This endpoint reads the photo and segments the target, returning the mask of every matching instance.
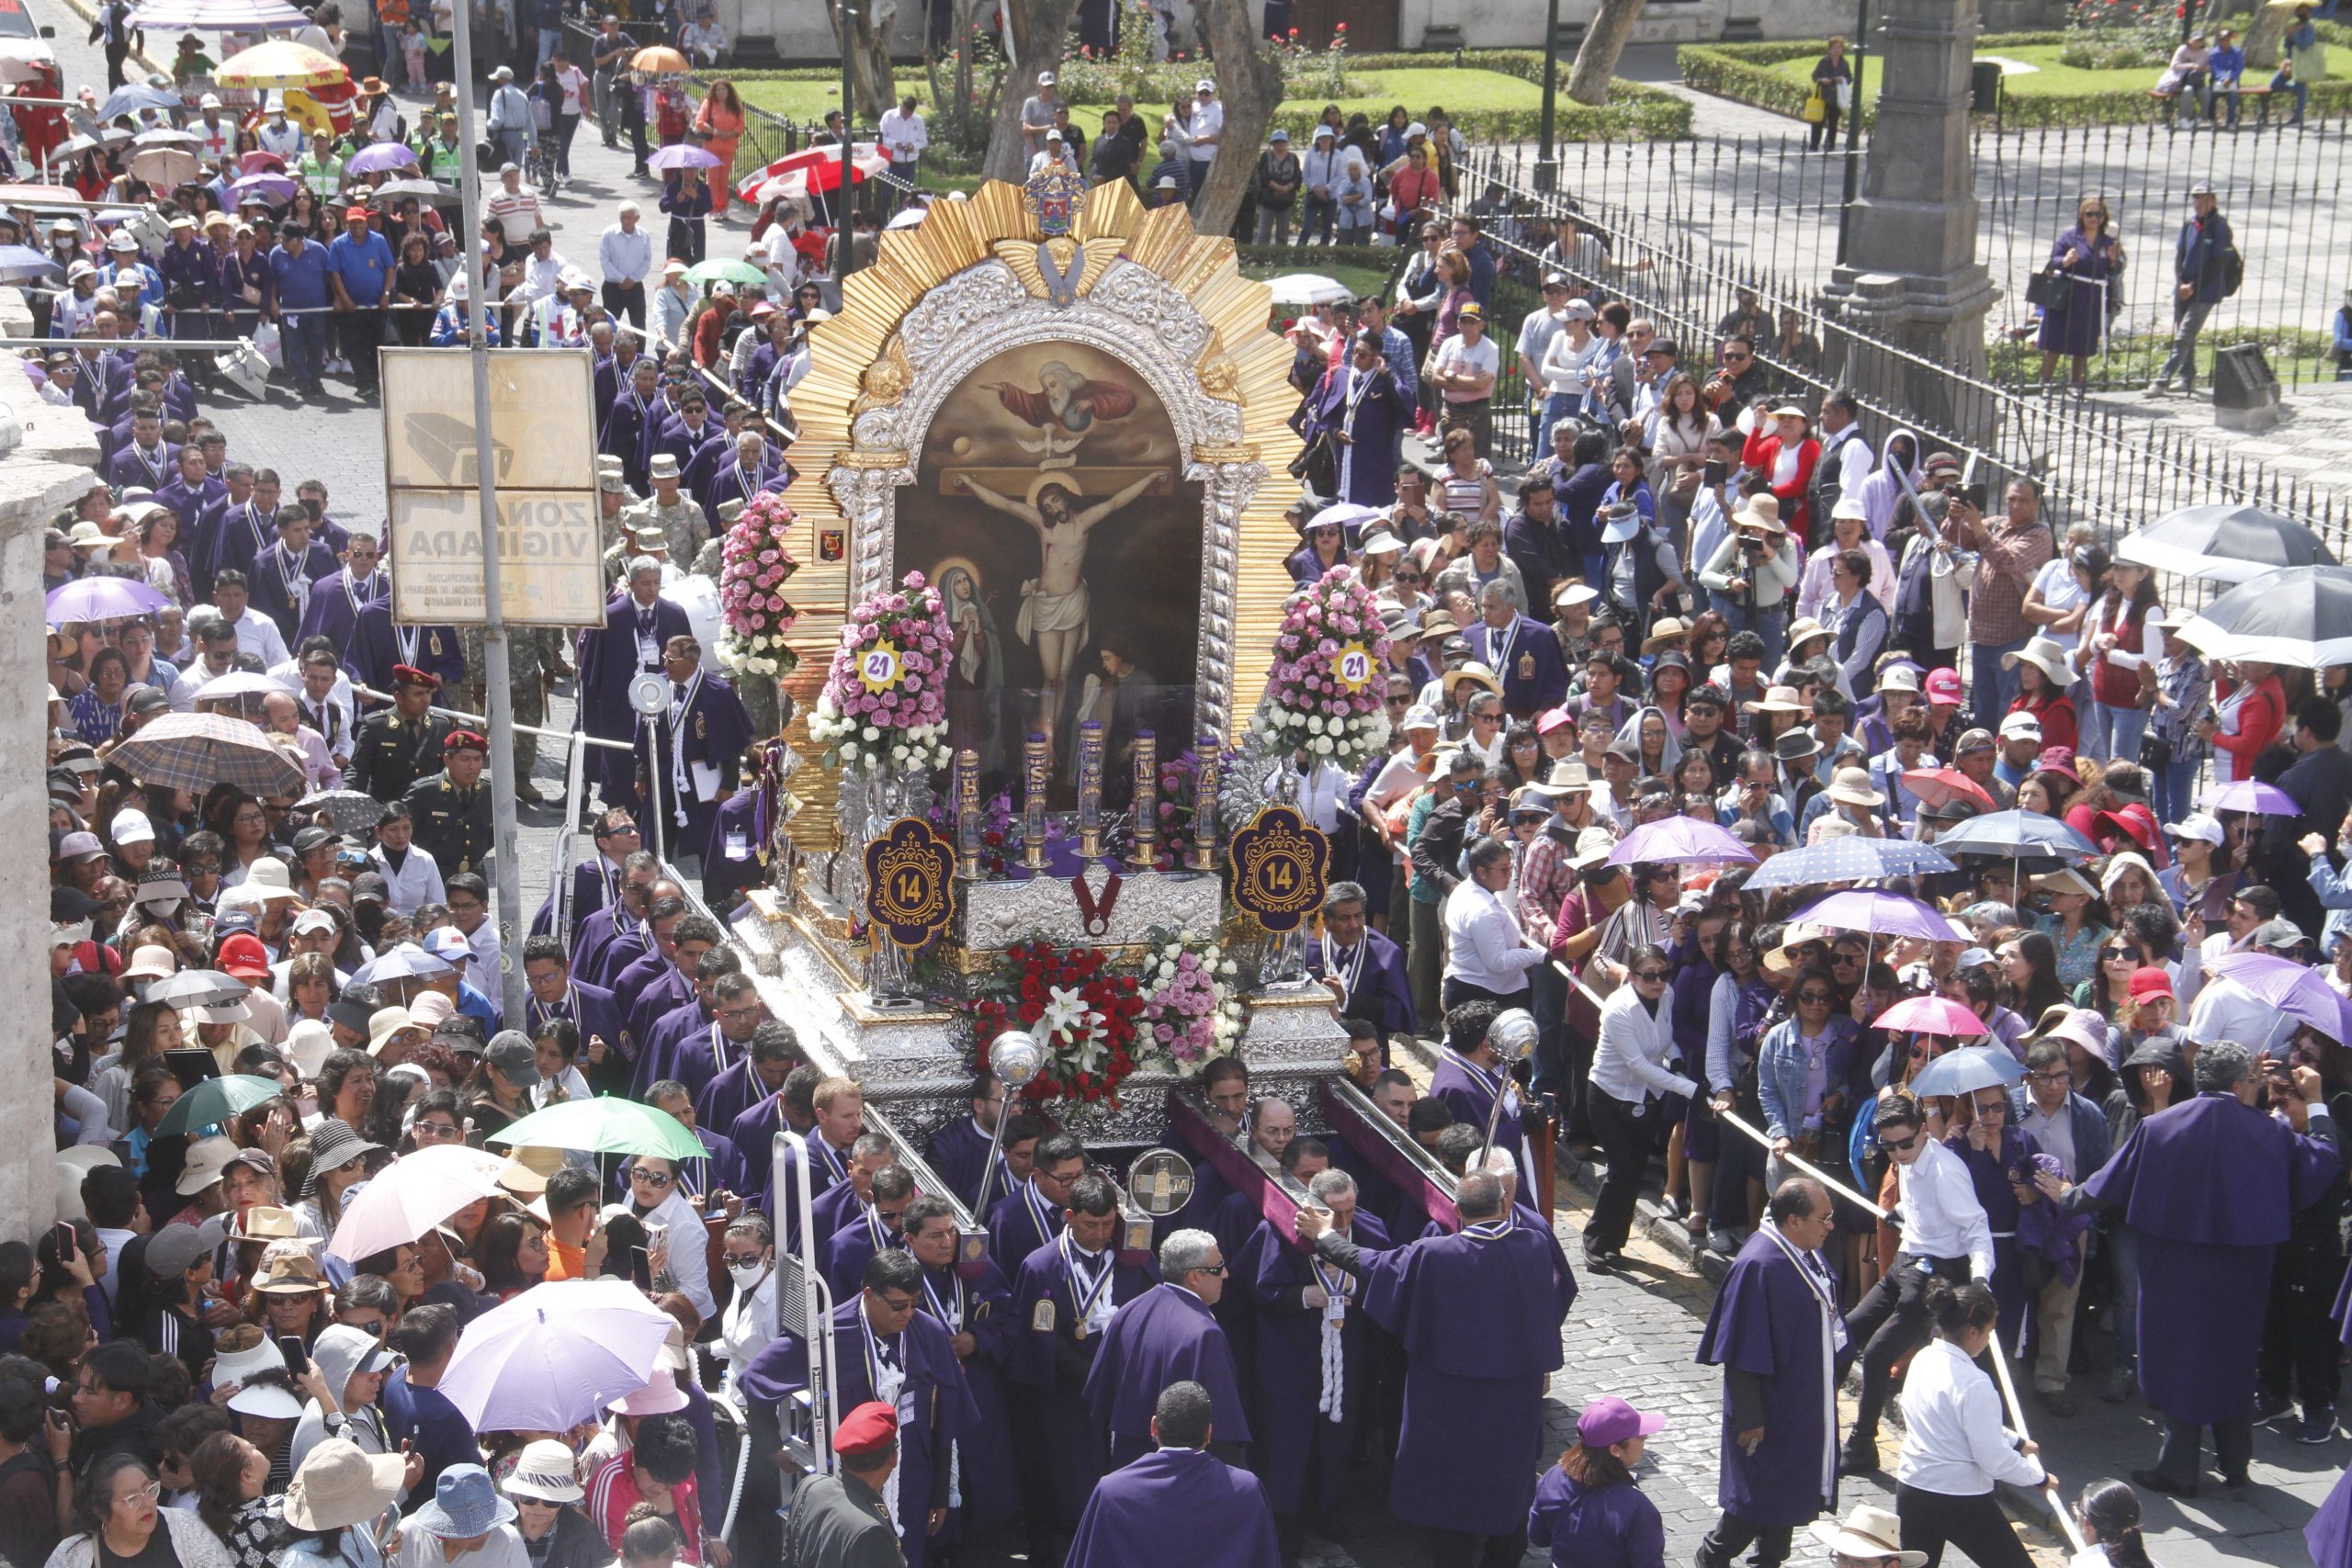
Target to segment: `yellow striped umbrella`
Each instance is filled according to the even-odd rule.
[[[216,85],[238,89],[259,89],[324,86],[349,80],[347,69],[341,62],[322,52],[288,39],[273,39],[248,48],[222,62],[213,73]]]

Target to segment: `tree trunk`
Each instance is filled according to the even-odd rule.
[[[1258,34],[1244,0],[1205,0],[1197,12],[1212,57],[1217,63],[1216,78],[1225,108],[1225,122],[1205,186],[1193,203],[1194,229],[1202,234],[1225,234],[1232,228],[1251,179],[1263,141],[1283,94],[1283,71],[1271,45]]]
[[[846,118],[850,125],[876,125],[882,113],[896,106],[896,85],[889,54],[888,31],[897,9],[891,0],[856,0],[845,38],[842,12],[843,0],[834,0],[828,12],[838,42],[843,49],[849,63],[853,101]]]
[[[1585,33],[1566,87],[1566,96],[1575,102],[1600,107],[1608,102],[1608,87],[1623,48],[1646,0],[1600,0],[1600,9]]]
[[[989,178],[1020,183],[1027,177],[1028,153],[1021,124],[1021,106],[1033,92],[1038,72],[1057,69],[1078,0],[1002,0],[1002,12],[1019,63],[1006,73],[982,174]]]

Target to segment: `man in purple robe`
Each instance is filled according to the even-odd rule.
[[[566,930],[560,933],[568,942],[576,942],[582,923],[592,914],[612,902],[616,896],[622,867],[628,856],[643,846],[630,809],[609,807],[598,812],[591,823],[597,852],[572,867]],[[553,931],[556,914],[556,889],[553,886],[532,921],[531,933],[537,935]]]
[[[978,1070],[967,1097],[969,1115],[946,1123],[932,1135],[925,1147],[926,1161],[967,1207],[983,1215],[1011,1189],[1001,1150],[996,1151],[992,1171],[989,1163],[996,1125],[1006,1111],[1006,1088],[985,1065]],[[980,1190],[984,1175],[989,1177],[989,1190],[984,1201]]]
[[[1050,1245],[1059,1234],[1074,1182],[1085,1172],[1084,1145],[1072,1134],[1058,1133],[1037,1139],[1028,1176],[994,1205],[986,1221],[990,1235],[990,1254],[1001,1259],[1025,1259],[1039,1247]],[[1015,1127],[1007,1127],[1008,1145]]]
[[[857,1289],[872,1258],[885,1252],[905,1248],[904,1213],[916,1196],[913,1176],[900,1166],[888,1165],[874,1173],[870,1180],[870,1195],[864,1202],[852,1205],[848,1217],[830,1236],[820,1252],[820,1267],[837,1301]]]
[[[641,1048],[638,1070],[653,1078],[673,1078],[685,1083],[696,1098],[722,1068],[734,1065],[748,1048],[752,1032],[765,1012],[755,987],[733,949],[719,947],[703,954],[695,966],[695,995],[692,1000],[670,1010],[655,1022]]]
[[[1462,1179],[1454,1199],[1464,1229],[1385,1253],[1370,1252],[1329,1232],[1329,1220],[1312,1209],[1301,1211],[1297,1229],[1321,1258],[1361,1278],[1366,1315],[1403,1341],[1408,1361],[1402,1427],[1391,1483],[1390,1508],[1396,1518],[1430,1531],[1432,1556],[1442,1562],[1484,1562],[1487,1568],[1514,1568],[1522,1556],[1543,1442],[1543,1400],[1549,1374],[1563,1364],[1561,1331],[1577,1287],[1547,1235],[1516,1220],[1500,1179],[1479,1171]]]
[[[1319,941],[1307,949],[1307,969],[1331,990],[1340,1014],[1372,1021],[1384,1043],[1391,1034],[1414,1032],[1415,1018],[1404,953],[1390,938],[1368,926],[1364,889],[1355,882],[1332,883],[1323,904],[1324,930]]]
[[[707,1125],[730,1129],[740,1117],[780,1090],[793,1067],[807,1061],[805,1052],[790,1026],[779,1020],[762,1018],[752,1029],[748,1050],[731,1066],[718,1074],[695,1098],[696,1117]]]
[[[1533,1172],[1522,1132],[1521,1094],[1487,1035],[1502,1008],[1488,999],[1474,998],[1450,1009],[1443,1019],[1447,1040],[1430,1079],[1429,1097],[1448,1105],[1456,1122],[1486,1129],[1498,1094],[1503,1095],[1503,1107],[1495,1122],[1494,1146],[1510,1151],[1520,1171],[1521,1191],[1534,1192]]]
[[[2319,1201],[2341,1168],[2335,1130],[2315,1069],[2262,1065],[2242,1045],[2225,1042],[2200,1045],[2194,1062],[2197,1097],[2141,1122],[2110,1161],[2079,1189],[2067,1189],[2046,1172],[2036,1184],[2069,1206],[2117,1206],[2140,1239],[2139,1380],[2148,1400],[2166,1419],[2165,1438],[2154,1469],[2132,1472],[2142,1487],[2184,1497],[2197,1495],[2203,1427],[2211,1427],[2222,1484],[2244,1487],[2252,1450],[2256,1363],[2275,1254],[2295,1213]]]
[[[2304,1540],[2313,1568],[2352,1568],[2352,1470],[2342,1474],[2304,1529]]]
[[[661,565],[648,557],[631,561],[627,588],[607,602],[604,626],[582,634],[579,656],[579,723],[587,735],[630,744],[636,730],[636,717],[628,699],[628,687],[639,673],[662,669],[662,652],[672,637],[692,635],[685,610],[661,595]],[[599,747],[594,759],[601,795],[607,804],[635,805],[635,753]]]
[[[922,1568],[928,1544],[947,1519],[951,1482],[946,1446],[977,1428],[978,1416],[946,1331],[937,1320],[922,1313],[922,1268],[903,1250],[878,1254],[868,1265],[862,1292],[837,1307],[830,1317],[836,1372],[835,1406],[845,1411],[875,1400],[897,1409],[900,1465],[883,1495],[897,1523],[907,1568]],[[754,1358],[746,1373],[746,1387],[786,1398],[808,1386],[808,1345],[786,1333]]]
[[[1340,1507],[1359,1431],[1372,1403],[1373,1329],[1361,1310],[1360,1291],[1353,1276],[1299,1248],[1270,1221],[1262,1221],[1249,1251],[1254,1267],[1248,1287],[1257,1314],[1254,1382],[1258,1397],[1252,1464],[1263,1485],[1285,1546],[1295,1555],[1295,1532],[1302,1521],[1328,1538]],[[1330,1212],[1331,1231],[1366,1250],[1386,1251],[1391,1240],[1375,1219],[1359,1211],[1357,1183],[1344,1171],[1326,1168],[1306,1182],[1311,1198]]]
[[[323,544],[311,537],[311,521],[300,506],[282,507],[277,517],[277,535],[273,544],[255,558],[250,569],[250,604],[255,612],[270,618],[288,645],[299,641],[299,629],[305,618],[313,589],[331,577],[340,576],[335,557]]]
[[[873,1204],[876,1178],[894,1162],[895,1145],[885,1135],[864,1133],[854,1141],[842,1179],[829,1185],[812,1198],[810,1214],[821,1269],[831,1240],[851,1225]]]
[[[660,829],[673,863],[700,862],[711,838],[711,825],[719,805],[741,785],[742,753],[752,738],[752,722],[730,682],[703,668],[701,645],[692,636],[670,637],[663,649],[663,669],[671,686],[668,706],[657,716],[639,718],[635,737],[638,774],[650,820],[657,803],[662,818]]]
[[[639,851],[626,858],[614,902],[582,920],[578,936],[571,943],[572,972],[578,978],[609,989],[611,980],[650,948],[650,937],[642,931],[656,885],[662,882],[659,862],[650,852]],[[676,892],[674,883],[664,890]]]
[[[719,947],[724,936],[712,919],[690,912],[682,896],[656,898],[649,909],[653,949],[637,959],[610,982],[609,987],[628,1010],[625,1020],[628,1051],[639,1066],[653,1027],[666,1013],[696,998],[694,976],[703,954]],[[659,1074],[632,1074],[631,1090],[636,1095]]]
[[[779,1130],[787,1126],[801,1134],[810,1145],[805,1156],[813,1168],[812,1199],[846,1177],[849,1158],[863,1122],[862,1089],[851,1079],[817,1077],[803,1079],[797,1066],[775,1095],[756,1104],[729,1125],[729,1135],[736,1145],[742,1172],[741,1195],[769,1214],[778,1235],[797,1245],[799,1163],[791,1164],[779,1177],[773,1165],[774,1139]]]
[[[1311,443],[1326,433],[1334,434],[1338,446],[1335,500],[1364,506],[1385,507],[1394,503],[1401,440],[1413,412],[1393,369],[1385,363],[1380,333],[1362,331],[1352,337],[1347,364],[1328,371],[1310,396],[1306,437]]]
[[[1232,1351],[1213,1313],[1226,1288],[1226,1262],[1216,1237],[1205,1231],[1183,1230],[1170,1235],[1158,1251],[1162,1283],[1115,1313],[1105,1333],[1103,1348],[1087,1380],[1085,1395],[1090,1414],[1109,1431],[1114,1469],[1152,1451],[1150,1420],[1159,1392],[1177,1380],[1197,1381],[1210,1391],[1223,1436],[1216,1440],[1237,1463],[1244,1458],[1251,1435]]]
[[[745,429],[733,438],[732,444],[706,449],[705,459],[710,468],[696,498],[715,526],[721,526],[719,508],[730,502],[745,502],[761,492],[781,491],[785,481],[784,468],[766,454],[764,439],[757,430]]]
[[[1794,1529],[1836,1507],[1837,1447],[1836,1393],[1843,1331],[1836,1286],[1819,1253],[1834,1230],[1832,1200],[1825,1188],[1809,1178],[1790,1178],[1773,1193],[1765,1224],[1743,1246],[1724,1280],[1699,1348],[1698,1360],[1725,1369],[1718,1489],[1719,1520],[1698,1550],[1698,1568],[1726,1568],[1753,1543],[1755,1568],[1777,1568],[1788,1556]]]
[[[1211,1392],[1196,1382],[1178,1381],[1159,1393],[1149,1422],[1154,1449],[1099,1481],[1080,1519],[1065,1568],[1278,1568],[1283,1561],[1267,1499],[1256,1477],[1208,1452],[1216,1428]]]
[[[646,463],[646,434],[650,422],[663,417],[659,389],[659,366],[648,355],[631,364],[630,375],[601,424],[598,442],[598,453],[621,458],[625,481],[639,496],[649,492],[650,488]]]
[[[973,1429],[956,1448],[960,1511],[939,1538],[943,1545],[967,1533],[988,1529],[1017,1514],[1021,1503],[1003,1371],[1020,1326],[1012,1308],[1012,1286],[996,1262],[984,1258],[970,1271],[958,1267],[959,1238],[954,1210],[945,1199],[926,1194],[907,1203],[901,1219],[906,1248],[924,1269],[922,1311],[940,1322],[961,1365],[978,1416]]]
[[[1031,1562],[1055,1563],[1106,1465],[1108,1430],[1091,1414],[1084,1393],[1115,1310],[1150,1292],[1154,1279],[1144,1267],[1120,1262],[1114,1245],[1120,1224],[1115,1190],[1105,1178],[1089,1173],[1073,1183],[1060,1235],[1017,1264],[1012,1309],[1016,1330],[1006,1368],[1015,1461],[1019,1465]]]
[[[550,935],[526,938],[522,955],[527,987],[522,1030],[536,1041],[542,1028],[554,1021],[568,1021],[575,1029],[582,1075],[589,1078],[592,1089],[598,1088],[599,1065],[588,1059],[592,1040],[602,1039],[606,1049],[606,1061],[616,1061],[622,1025],[618,1009],[611,991],[575,978],[562,942]]]

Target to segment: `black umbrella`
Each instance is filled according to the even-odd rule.
[[[2245,582],[2278,569],[2337,564],[2330,549],[2302,524],[2247,503],[2202,505],[2177,509],[2122,540],[2116,550],[2120,558],[2194,578],[2222,582]]]
[[[2229,590],[2180,628],[2181,637],[2210,656],[2315,670],[2352,662],[2352,568],[2328,565],[2294,568],[2272,572]]]

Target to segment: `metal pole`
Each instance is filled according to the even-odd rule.
[[[453,18],[454,71],[459,122],[461,243],[468,298],[468,347],[470,359],[485,606],[483,631],[484,686],[493,765],[489,768],[493,809],[495,887],[502,938],[508,952],[519,951],[514,940],[524,923],[519,878],[519,846],[513,763],[514,732],[511,671],[503,612],[494,446],[492,437],[486,321],[492,303],[480,256],[481,211],[470,17],[472,0],[455,0]],[[525,1017],[526,1000],[522,965],[507,961],[499,978],[507,1018]],[[577,801],[566,800],[565,810],[577,810]]]
[[[1547,193],[1556,188],[1557,164],[1555,154],[1555,109],[1558,73],[1559,0],[1547,0],[1544,42],[1544,66],[1539,136],[1539,156],[1533,174],[1534,189]]]
[[[1863,77],[1869,23],[1869,0],[1857,0],[1856,32],[1853,51],[1853,101],[1849,113],[1842,200],[1836,256],[1837,264],[1843,265],[1848,258],[1853,208],[1859,197],[1860,176],[1860,140],[1864,104]]]
[[[852,73],[853,20],[859,13],[844,2],[840,7],[842,55],[840,185],[833,209],[836,220],[835,241],[838,250],[834,271],[836,280],[845,280],[855,268],[853,220],[854,168],[853,85]]]

